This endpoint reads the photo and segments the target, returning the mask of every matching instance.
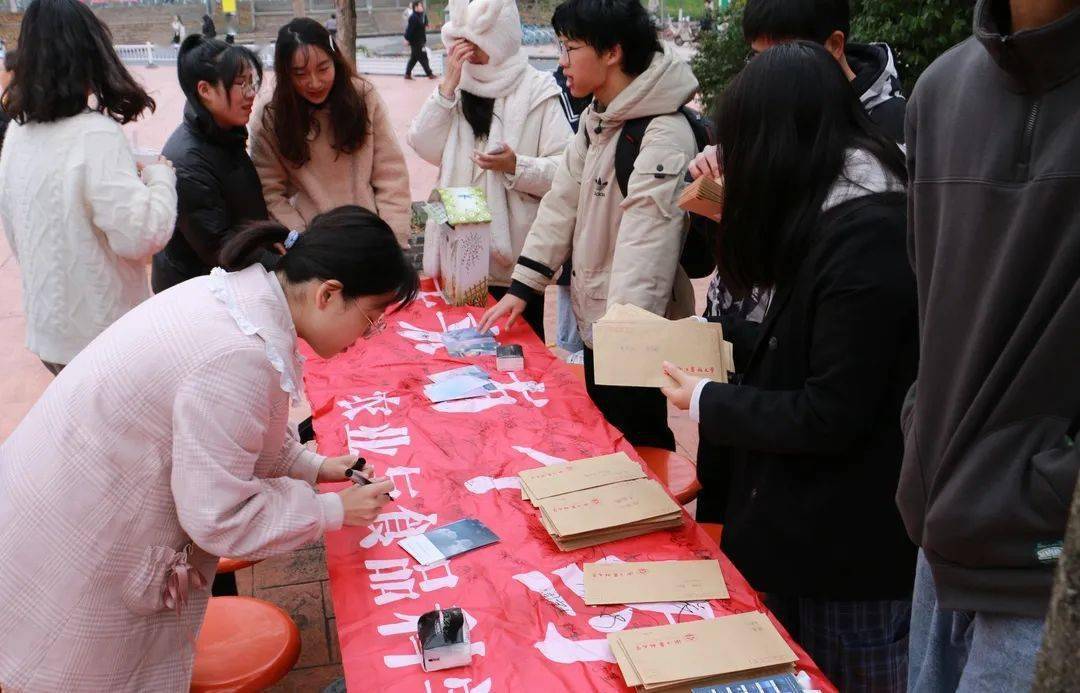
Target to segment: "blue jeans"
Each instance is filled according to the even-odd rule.
[[[557,313],[557,324],[556,345],[561,348],[571,353],[575,353],[584,349],[584,344],[580,336],[576,318],[572,309],[570,297],[570,286],[559,286],[558,288]]]
[[[1044,619],[985,612],[943,610],[939,606],[929,564],[921,550],[918,554],[911,623],[908,682],[908,690],[917,693],[958,692],[962,693],[1014,691],[1029,691],[1032,684],[1036,659],[1042,640]]]

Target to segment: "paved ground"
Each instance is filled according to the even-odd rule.
[[[317,691],[341,675],[336,629],[322,544],[262,562],[237,574],[240,592],[272,601],[287,609],[302,632],[302,652],[296,668],[275,690],[288,691]],[[18,265],[0,234],[0,441],[8,436],[53,378],[24,347],[25,328]],[[410,172],[413,199],[426,199],[436,180],[436,169],[420,160],[403,142],[410,121],[435,85],[427,80],[405,81],[401,78],[372,77],[373,82],[395,116],[395,130],[402,142]],[[157,101],[157,112],[128,128],[141,146],[160,148],[180,120],[184,101],[172,68],[133,68]],[[692,459],[697,447],[697,429],[684,413],[672,411],[670,421],[681,451]],[[554,334],[553,290],[548,293],[548,334]],[[700,306],[703,301],[706,280],[695,282]],[[308,413],[300,408],[293,413],[297,421]]]

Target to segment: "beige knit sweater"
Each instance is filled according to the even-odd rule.
[[[333,150],[329,118],[324,108],[317,111],[319,126],[318,135],[310,143],[310,160],[299,168],[280,155],[269,118],[265,123],[263,116],[268,100],[259,101],[251,120],[251,156],[261,180],[265,202],[272,217],[290,229],[305,230],[313,216],[342,205],[355,204],[375,211],[390,225],[402,246],[406,247],[410,228],[411,198],[408,174],[403,154],[393,130],[386,105],[370,83],[358,78],[354,85],[364,95],[371,126],[366,141],[351,155]]]

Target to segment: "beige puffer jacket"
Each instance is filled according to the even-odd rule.
[[[571,285],[572,306],[585,344],[592,345],[592,324],[604,314],[609,303],[628,303],[671,318],[682,318],[694,312],[692,287],[678,263],[686,231],[686,215],[676,206],[689,164],[698,151],[692,128],[678,109],[690,100],[699,85],[689,66],[666,49],[656,55],[649,66],[601,112],[595,102],[582,115],[580,129],[561,161],[549,193],[544,197],[513,274],[512,294],[523,296],[542,291],[572,252],[573,262]],[[645,132],[624,199],[616,181],[614,161],[617,140],[626,121],[657,114]]]

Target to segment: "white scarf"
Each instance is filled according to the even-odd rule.
[[[545,100],[559,94],[559,88],[550,74],[543,73],[525,63],[514,81],[512,91],[495,97],[494,113],[487,141],[477,141],[470,124],[460,113],[456,114],[443,151],[439,175],[439,187],[477,186],[484,190],[492,217],[492,252],[505,264],[511,264],[516,258],[512,246],[509,224],[508,192],[504,173],[480,169],[470,158],[475,149],[490,149],[489,144],[504,143],[518,155],[537,156],[536,151],[521,151],[520,133],[530,112]]]

